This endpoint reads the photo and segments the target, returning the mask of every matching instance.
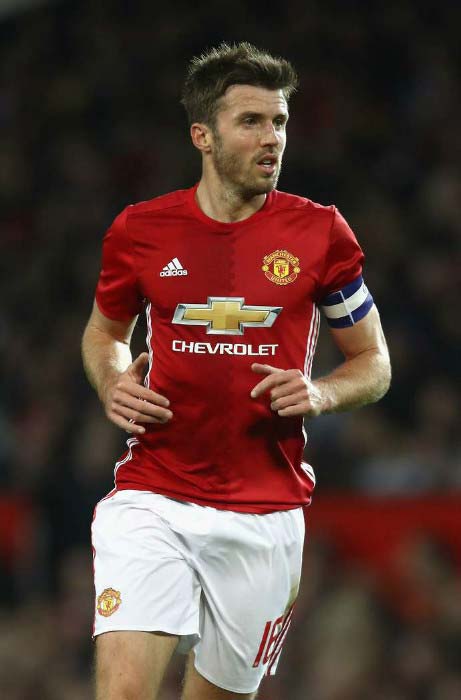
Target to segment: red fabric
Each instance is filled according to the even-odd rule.
[[[116,218],[106,233],[103,246],[102,266],[96,292],[96,300],[99,308],[109,319],[122,321],[129,320],[141,312],[143,299],[138,290],[132,245],[126,229],[127,208],[116,217]]]
[[[431,495],[425,498],[389,497],[368,497],[341,492],[336,494],[316,496],[311,507],[306,514],[307,532],[317,536],[331,538],[343,558],[352,561],[364,561],[381,573],[386,571],[393,560],[397,551],[406,541],[415,540],[421,535],[431,535],[447,545],[458,565],[461,566],[461,496],[441,496]]]
[[[15,561],[26,555],[29,549],[31,535],[34,525],[34,513],[32,505],[29,500],[24,498],[6,494],[6,495],[0,498],[0,557],[8,568],[13,565]]]
[[[302,464],[304,443],[301,418],[282,418],[272,412],[268,395],[252,401],[249,393],[262,377],[250,371],[252,362],[266,363],[283,369],[298,368],[303,372],[314,349],[319,325],[314,303],[319,297],[355,279],[361,272],[362,252],[349,228],[333,207],[324,207],[303,198],[279,192],[269,194],[263,207],[247,220],[223,224],[207,217],[196,204],[194,187],[126,208],[110,229],[104,243],[103,267],[95,298],[102,312],[111,318],[125,320],[139,312],[142,297],[150,304],[148,324],[151,328],[150,347],[153,360],[149,378],[150,387],[168,397],[175,417],[166,425],[152,425],[124,456],[116,474],[116,488],[148,489],[174,497],[224,509],[260,513],[293,508],[310,502],[313,484]],[[184,325],[171,322],[178,304],[205,304],[209,297],[244,298],[245,305],[283,308],[271,327],[246,327],[243,335],[207,333],[204,325]],[[274,283],[263,271],[264,258],[277,251],[298,258],[298,263],[290,262],[290,281],[286,284]],[[188,274],[161,276],[162,269],[176,258]]]
[[[363,254],[359,248],[354,234],[345,220],[337,209],[334,209],[334,216],[330,231],[330,242],[327,254],[325,260],[324,275],[321,284],[320,296],[317,298],[321,301],[326,296],[331,293],[339,290],[360,275],[364,258]]]

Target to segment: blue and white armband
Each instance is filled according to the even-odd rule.
[[[364,282],[362,276],[360,276],[337,292],[331,293],[322,300],[320,305],[330,327],[337,328],[342,328],[354,325],[356,323],[366,315],[373,305],[373,299]]]

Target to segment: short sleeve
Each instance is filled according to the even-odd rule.
[[[373,300],[362,278],[362,268],[364,255],[353,232],[341,214],[335,208],[333,221],[330,235],[330,243],[326,258],[324,273],[319,300],[320,305],[329,325],[336,328],[351,326],[366,315],[373,305]]]
[[[320,299],[331,293],[338,290],[362,274],[362,268],[364,257],[363,253],[352,230],[338,210],[335,207],[333,220],[330,233],[330,242],[326,257]]]
[[[97,304],[102,313],[112,320],[118,320],[122,321],[129,320],[141,312],[143,299],[139,293],[133,255],[133,246],[127,232],[126,222],[127,216],[127,208],[117,216],[105,235],[103,242],[101,269],[95,296]]]

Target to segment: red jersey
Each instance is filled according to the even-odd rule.
[[[247,219],[232,223],[221,223],[206,216],[196,204],[194,187],[127,207],[115,220],[104,238],[102,269],[96,292],[97,305],[103,314],[113,320],[129,320],[146,307],[150,363],[145,385],[169,398],[173,419],[165,424],[145,424],[146,434],[128,439],[128,450],[116,466],[115,488],[149,490],[182,500],[240,512],[265,513],[309,504],[315,481],[312,468],[302,461],[305,442],[302,417],[281,417],[272,411],[268,394],[252,400],[249,392],[263,378],[250,370],[254,361],[284,369],[298,368],[309,377],[319,329],[319,305],[323,305],[332,325],[348,325],[366,313],[372,304],[361,281],[362,252],[353,233],[334,206],[324,207],[304,198],[276,191],[269,193],[263,207]],[[354,301],[351,311],[341,290]]]

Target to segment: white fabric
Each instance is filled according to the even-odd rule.
[[[199,673],[219,687],[238,693],[250,693],[256,690],[267,668],[274,674],[289,619],[288,613],[299,586],[304,535],[304,516],[301,508],[263,515],[237,513],[181,502],[148,491],[118,491],[98,504],[92,528],[96,596],[95,635],[114,630],[162,631],[180,636],[179,651],[188,652],[195,644],[195,664]],[[107,589],[113,589],[120,594],[120,605],[111,615],[103,616],[98,611],[98,597]],[[284,628],[279,640],[275,639],[271,649],[269,644],[254,667],[268,621],[277,622],[272,633]]]
[[[347,298],[343,297],[343,301],[333,305],[326,305],[321,307],[326,317],[332,319],[336,319],[341,318],[350,314],[362,305],[366,301],[368,294],[368,290],[364,282],[361,287],[353,294]]]

